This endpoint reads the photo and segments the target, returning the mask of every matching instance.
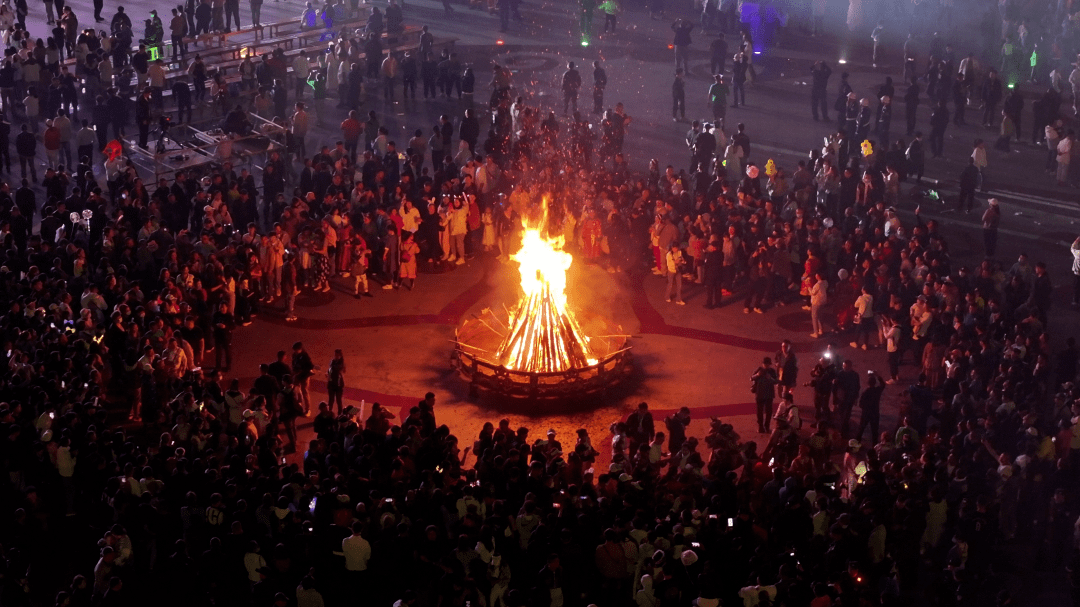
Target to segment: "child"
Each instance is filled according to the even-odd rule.
[[[367,248],[366,243],[363,239],[358,236],[353,239],[351,250],[351,259],[350,272],[354,279],[354,296],[358,299],[361,297],[360,288],[362,284],[364,296],[370,296],[367,272],[369,266],[371,251]]]
[[[483,225],[482,242],[483,248],[485,252],[490,252],[495,244],[495,235],[493,215],[491,209],[489,208],[483,211],[481,220]]]

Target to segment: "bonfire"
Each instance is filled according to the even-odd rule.
[[[617,381],[628,366],[627,350],[621,328],[612,326],[607,319],[597,318],[586,324],[601,332],[590,338],[567,304],[567,273],[573,262],[573,256],[566,250],[563,235],[552,235],[548,228],[545,202],[539,218],[524,220],[521,247],[510,259],[518,265],[521,293],[514,305],[506,309],[506,316],[497,315],[488,308],[462,325],[457,334],[453,361],[461,373],[476,385],[512,396],[547,398],[570,395],[572,391],[587,392]]]
[[[525,227],[521,249],[510,258],[519,264],[523,295],[509,316],[508,330],[496,353],[496,359],[508,369],[542,373],[564,371],[571,368],[591,366],[597,362],[590,350],[589,339],[583,332],[567,306],[566,287],[566,274],[574,258],[564,250],[563,237],[545,238],[539,227]]]

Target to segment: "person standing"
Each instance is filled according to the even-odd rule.
[[[337,414],[341,416],[343,409],[343,393],[345,385],[345,378],[346,366],[344,357],[341,349],[335,349],[334,355],[329,364],[327,370],[327,391],[328,397],[327,402],[332,409],[335,403],[337,404]]]
[[[593,77],[594,81],[593,98],[593,114],[599,114],[603,113],[604,95],[605,89],[607,85],[607,77],[605,69],[601,65],[599,60],[593,62]]]
[[[399,65],[402,75],[403,98],[415,100],[415,95],[417,78],[419,71],[419,67],[413,52],[407,51]]]
[[[925,167],[925,151],[922,144],[922,132],[917,130],[914,134],[914,138],[909,145],[905,155],[908,162],[908,174],[916,176],[916,184],[921,184]]]
[[[728,92],[728,86],[725,82],[725,76],[721,73],[717,73],[714,77],[714,82],[710,87],[709,92],[709,96],[713,117],[716,127],[720,132],[724,132]]]
[[[306,139],[309,129],[309,118],[303,102],[295,102],[295,110],[291,122],[292,125],[291,130],[296,142],[298,151],[300,158],[307,159]]]
[[[759,433],[766,434],[770,432],[770,423],[776,390],[776,386],[780,383],[777,371],[773,366],[772,358],[765,357],[761,366],[751,375],[752,389],[755,396],[756,413]]]
[[[1068,80],[1072,90],[1073,106],[1074,115],[1080,116],[1080,57],[1078,57],[1078,61],[1073,64],[1074,68],[1070,73]]]
[[[1022,126],[1022,118],[1024,103],[1023,96],[1019,89],[1012,89],[1005,98],[1003,104],[1003,111],[1013,123],[1014,134],[1019,142],[1021,138]]]
[[[683,76],[684,72],[682,68],[677,68],[672,86],[672,113],[673,121],[678,122],[685,119],[685,81]]]
[[[827,105],[827,85],[832,72],[830,67],[823,61],[819,60],[813,66],[811,70],[812,80],[811,106],[813,118],[815,121],[819,120],[819,108],[823,120],[829,121]]]
[[[172,11],[172,17],[170,21],[170,39],[172,46],[172,60],[175,62],[178,58],[183,59],[186,49],[184,45],[184,37],[188,32],[187,19],[183,16],[178,9],[174,8]]]
[[[400,284],[404,287],[411,291],[415,283],[418,262],[417,257],[420,252],[419,246],[416,242],[414,233],[408,232],[403,232],[401,243],[401,262],[399,270]]]
[[[480,125],[478,119],[471,108],[465,108],[464,115],[459,125],[459,140],[466,143],[470,151],[475,154],[478,150],[478,141],[480,134]]]
[[[877,68],[879,63],[883,62],[884,54],[884,22],[882,19],[871,32],[872,48],[872,67]]]
[[[285,318],[286,322],[293,322],[297,320],[295,313],[295,300],[296,296],[299,292],[298,285],[298,278],[296,264],[294,257],[290,254],[286,252],[283,257],[280,275],[281,276],[280,283],[281,294],[284,298],[285,312]]]
[[[849,100],[853,94],[853,90],[848,80],[849,76],[848,72],[842,72],[841,77],[838,94],[834,103],[834,109],[837,113],[837,131],[845,131],[847,108]]]
[[[856,120],[854,136],[854,141],[860,143],[866,140],[869,135],[873,121],[873,115],[869,98],[862,98],[860,101],[860,108]]]
[[[900,347],[902,338],[902,331],[899,323],[892,317],[888,315],[883,315],[883,337],[885,341],[887,354],[887,360],[890,372],[890,380],[886,383],[895,384],[898,380],[898,372],[900,360],[902,356],[902,351]],[[854,437],[858,439],[862,435]]]
[[[1027,303],[1035,308],[1038,316],[1045,326],[1047,318],[1047,314],[1052,303],[1053,284],[1049,276],[1045,262],[1036,262],[1035,271],[1035,277],[1032,283],[1032,289]]]
[[[996,70],[990,69],[986,79],[983,83],[981,97],[984,105],[983,112],[982,123],[984,127],[988,127],[993,126],[993,121],[997,115],[997,105],[1002,100],[1003,94],[1003,87]]]
[[[999,225],[1001,216],[1001,212],[999,206],[999,201],[995,198],[990,198],[988,207],[982,217],[982,223],[985,255],[987,259],[992,259],[996,252]]]
[[[959,181],[959,187],[960,189],[957,202],[957,211],[970,213],[975,197],[975,193],[978,182],[978,170],[975,164],[975,158],[971,156],[967,165],[960,174]]]
[[[641,402],[636,410],[630,413],[626,420],[627,434],[629,439],[629,452],[636,452],[639,446],[645,444],[649,444],[653,439],[655,435],[655,426],[653,417],[646,402]]]
[[[250,0],[250,5],[252,25],[256,28],[262,28],[261,19],[261,8],[264,0]]]
[[[771,262],[769,258],[769,248],[762,242],[746,262],[746,276],[749,281],[746,298],[743,302],[743,314],[749,314],[752,309],[755,313],[762,314],[761,303],[769,292],[769,285],[772,281],[772,273]]]
[[[73,138],[73,133],[74,125],[69,117],[66,109],[61,109],[57,111],[57,116],[53,120],[53,124],[59,134],[59,159],[70,169],[76,167],[72,157],[71,143]]]
[[[425,100],[429,99],[429,94],[431,99],[437,99],[438,65],[431,53],[427,53],[423,58],[420,64],[420,75],[423,93]]]
[[[978,190],[986,192],[986,170],[988,163],[985,145],[982,139],[975,139],[973,146],[973,150],[971,156],[974,161],[974,165],[978,171]]]
[[[732,108],[739,108],[740,102],[744,105],[746,104],[745,97],[745,86],[749,64],[749,60],[744,53],[740,52],[733,57],[733,84],[732,91],[733,95]]]
[[[932,158],[939,158],[943,156],[943,151],[945,131],[949,123],[949,113],[945,103],[940,103],[931,115],[931,120],[930,145]]]
[[[906,125],[907,129],[907,136],[911,137],[914,133],[916,129],[917,111],[920,101],[920,89],[914,77],[910,82],[904,96]]]
[[[352,524],[352,535],[342,540],[342,550],[345,560],[346,574],[351,589],[370,590],[368,566],[372,556],[371,544],[361,535],[364,527],[364,522],[357,521]]]
[[[888,95],[881,97],[877,112],[875,132],[878,137],[883,150],[888,150],[890,143],[890,130],[892,109],[891,104],[891,99]]]
[[[618,13],[622,10],[617,0],[605,0],[598,6],[604,15],[605,19],[603,33],[607,34],[610,26],[610,33],[615,33],[616,29]]]
[[[37,139],[30,131],[29,125],[23,123],[20,134],[16,136],[15,143],[16,151],[19,158],[22,179],[26,180],[28,166],[29,168],[33,183],[37,183],[36,165],[36,158]]]
[[[1075,135],[1074,130],[1070,129],[1066,131],[1066,135],[1058,141],[1056,151],[1056,157],[1057,161],[1056,174],[1057,185],[1064,186],[1069,180],[1069,166],[1071,162],[1071,152],[1073,145]]]
[[[380,72],[381,78],[383,82],[384,100],[393,102],[395,97],[394,92],[395,81],[398,69],[398,63],[392,51],[381,61]]]
[[[783,396],[789,393],[797,384],[798,365],[797,358],[792,342],[786,338],[781,344],[780,349],[774,357],[778,371],[779,382],[778,389],[778,396]]]
[[[723,253],[719,250],[717,237],[713,234],[707,247],[703,261],[704,271],[704,283],[706,295],[706,301],[704,307],[709,310],[720,306],[722,298],[721,283],[723,272]],[[1080,294],[1080,274],[1078,274],[1077,285]],[[1076,240],[1080,244],[1080,237]],[[1077,258],[1080,259],[1080,253]]]
[[[857,317],[859,319],[858,332],[854,341],[850,344],[852,348],[860,347],[859,341],[861,341],[861,349],[866,351],[869,347],[870,337],[875,328],[874,315],[874,298],[870,291],[870,287],[863,285],[860,295],[856,301],[854,306]]]
[[[359,119],[359,114],[357,110],[350,110],[347,117],[340,125],[343,137],[345,149],[349,156],[354,162],[357,156],[359,139],[363,128],[363,126]]]
[[[1074,307],[1080,306],[1080,236],[1078,236],[1071,245],[1070,250],[1073,256],[1072,265],[1072,272],[1074,275],[1074,293],[1072,303]]]
[[[97,140],[97,135],[92,127],[90,127],[87,119],[81,119],[81,127],[77,132],[75,138],[77,158],[82,159],[92,160],[94,147]],[[6,141],[4,141],[0,147],[0,152],[6,152]],[[8,170],[10,170],[10,161],[8,164]],[[1,153],[0,157],[4,157]]]
[[[879,436],[880,412],[880,402],[885,386],[876,372],[871,371],[868,376],[867,387],[860,396],[859,401],[861,412],[859,428],[853,439],[859,441],[869,426],[871,438],[875,439]],[[897,382],[890,380],[891,384]]]
[[[216,366],[219,372],[227,372],[231,366],[231,356],[232,334],[235,327],[234,317],[229,311],[229,305],[225,300],[219,304],[217,312],[213,316],[213,330]]]
[[[310,379],[317,368],[314,364],[310,356],[304,348],[302,342],[295,342],[292,347],[291,374],[293,379],[297,386],[301,396],[304,415],[308,415],[310,410],[309,399],[309,395]]]
[[[682,252],[677,242],[672,241],[665,256],[665,266],[667,282],[666,302],[671,303],[673,299],[677,305],[686,305],[682,298],[682,268],[685,264]]]
[[[835,409],[839,417],[839,429],[842,437],[847,438],[850,431],[850,418],[855,405],[859,397],[861,384],[858,373],[854,370],[852,361],[848,359],[843,361],[840,370],[836,373],[833,386],[833,395]]]
[[[706,122],[701,132],[695,137],[692,148],[693,156],[692,154],[691,170],[698,167],[706,174],[712,164],[717,144],[716,137],[711,124]]]
[[[151,91],[146,87],[139,96],[135,105],[135,118],[138,126],[139,134],[138,142],[140,147],[145,149],[147,145],[149,133],[149,128],[151,120],[151,103],[150,105]]]
[[[570,61],[567,65],[567,69],[564,73],[562,79],[562,89],[564,97],[564,116],[568,114],[568,109],[572,103],[574,112],[577,112],[577,99],[582,80],[574,62]]]
[[[682,19],[678,19],[673,23],[671,27],[674,33],[673,43],[675,54],[675,64],[677,69],[681,67],[685,71],[689,70],[688,62],[691,42],[692,42],[690,34],[694,27],[694,24]]]
[[[468,206],[464,205],[460,197],[455,197],[452,204],[449,214],[450,252],[447,261],[453,262],[457,265],[463,265],[465,262],[465,236],[468,230],[468,217],[469,211]]]
[[[710,72],[715,75],[724,73],[726,60],[728,55],[728,46],[723,33],[719,33],[716,39],[711,43],[710,48],[711,53]]]
[[[812,331],[810,336],[815,338],[823,336],[825,332],[821,319],[824,307],[828,302],[828,282],[824,280],[823,275],[819,272],[814,273],[814,282],[809,291],[811,311]]]

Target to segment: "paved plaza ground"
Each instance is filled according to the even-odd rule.
[[[576,260],[569,273],[570,305],[608,316],[630,336],[635,371],[621,394],[572,411],[532,404],[500,406],[469,397],[468,385],[449,367],[456,327],[482,309],[513,305],[519,291],[516,265],[481,255],[465,265],[420,275],[413,290],[386,291],[373,284],[373,298],[353,298],[351,281],[336,278],[329,293],[305,293],[297,299],[298,322],[286,323],[279,303],[260,311],[252,326],[237,331],[233,370],[246,390],[263,362],[273,361],[273,354],[299,340],[324,369],[335,348],[343,349],[348,366],[345,404],[381,402],[401,417],[428,391],[436,393],[436,415],[468,446],[484,422],[509,417],[513,426],[528,425],[534,437],[553,427],[566,445],[576,428],[585,427],[607,458],[608,426],[645,400],[658,420],[685,405],[693,412],[690,436],[704,436],[710,416],[722,417],[745,438],[758,440],[748,377],[765,356],[773,356],[782,338],[794,340],[804,378],[828,340],[810,338],[809,313],[794,305],[766,310],[764,314],[744,314],[739,291],[719,309],[706,311],[701,287],[685,285],[686,307],[664,302],[664,279],[651,275],[614,274]],[[580,45],[573,2],[523,3],[526,23],[501,34],[497,16],[459,5],[453,14],[444,14],[440,1],[409,0],[405,10],[406,24],[429,25],[436,36],[457,38],[456,51],[477,70],[477,106],[486,101],[492,59],[512,68],[516,91],[544,109],[559,109],[558,84],[566,60],[585,66],[602,59],[608,72],[607,106],[622,100],[633,119],[626,141],[632,168],[642,171],[650,157],[684,169],[688,156],[682,139],[689,125],[670,117],[670,85],[674,68],[669,23],[676,16],[696,17],[687,3],[673,5],[664,21],[652,20],[642,7],[628,3],[616,34],[595,37],[587,48]],[[899,80],[899,66],[870,67],[867,53],[846,50],[832,37],[814,39],[793,30],[759,60],[761,78],[748,92],[748,107],[728,111],[729,123],[746,122],[759,164],[770,158],[789,168],[832,129],[809,119],[809,67],[818,58],[833,62],[830,100],[842,69],[835,60],[846,54],[855,91],[868,96],[888,74]],[[1066,309],[1072,291],[1068,243],[1075,237],[1080,213],[1076,190],[1056,187],[1042,169],[1044,152],[1028,144],[1009,154],[991,152],[989,190],[977,199],[983,209],[990,194],[1000,198],[1004,212],[999,258],[1010,265],[1020,251],[1047,262],[1058,289],[1051,328],[1058,342],[1077,331],[1077,312]],[[363,110],[374,109],[400,143],[417,128],[429,130],[439,114],[461,115],[467,100],[401,101],[388,102],[372,89]],[[923,204],[924,216],[941,220],[955,260],[972,266],[983,259],[978,209],[973,215],[951,213],[945,203]],[[973,126],[949,129],[945,160],[928,165],[928,175],[948,201],[974,138],[993,139],[995,132]],[[695,31],[688,86],[688,118],[706,117],[710,37]],[[326,102],[316,108],[319,125],[307,144],[334,143],[343,111]],[[901,368],[901,385],[888,387],[883,404],[883,429],[893,430],[901,389],[916,378],[910,357]],[[859,370],[886,371],[884,351],[851,351],[844,336],[834,339]],[[1028,600],[1061,600],[1050,586],[1063,581],[1025,574]],[[286,0],[263,5],[264,23],[300,15],[304,3]],[[90,0],[70,2],[84,22],[93,18]],[[139,2],[127,6],[137,24],[153,4]],[[811,419],[809,388],[799,387],[795,398]],[[900,215],[910,222],[916,202],[904,198]],[[315,380],[313,399],[325,399],[325,384]],[[28,23],[35,35],[45,35],[43,19]],[[928,132],[929,108],[920,109],[920,128]],[[1036,86],[1026,86],[1028,119]],[[902,115],[894,119],[894,136],[901,134]],[[311,438],[310,424],[304,424],[302,437]],[[240,11],[247,20],[247,2]]]

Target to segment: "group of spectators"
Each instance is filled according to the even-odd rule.
[[[103,186],[82,151],[71,174],[57,163],[45,172],[41,187],[0,185],[0,356],[3,362],[0,503],[5,504],[0,600],[4,605],[121,606],[149,601],[179,606],[215,604],[313,607],[361,602],[408,607],[690,606],[976,604],[997,593],[1016,539],[1033,542],[1039,568],[1077,562],[1072,532],[1080,509],[1080,404],[1076,400],[1077,348],[1051,342],[1052,298],[1046,266],[1023,258],[1011,265],[993,256],[972,269],[951,261],[946,237],[934,221],[905,223],[895,211],[901,181],[922,171],[893,146],[863,148],[843,129],[788,173],[755,153],[744,124],[723,135],[704,123],[691,128],[689,171],[655,160],[643,175],[630,170],[623,146],[632,122],[621,103],[606,111],[600,86],[596,125],[575,109],[581,78],[571,63],[562,82],[575,111],[564,121],[515,95],[508,70],[493,66],[490,101],[394,142],[374,111],[362,116],[345,88],[341,141],[307,154],[304,102],[282,119],[284,148],[269,154],[259,176],[225,162],[201,180],[178,174],[148,185],[124,158],[110,160]],[[835,332],[887,352],[890,373],[862,375],[835,339],[800,378],[799,355],[789,342],[753,376],[759,431],[777,431],[750,441],[717,419],[702,439],[688,435],[692,412],[687,406],[657,424],[645,403],[611,427],[610,446],[594,445],[585,429],[561,442],[555,432],[488,423],[468,447],[437,419],[433,393],[405,412],[342,406],[348,368],[339,351],[320,366],[300,342],[266,361],[250,387],[232,378],[233,335],[259,314],[295,319],[294,300],[302,292],[411,288],[419,272],[447,272],[479,255],[516,252],[520,220],[546,204],[549,225],[582,259],[648,284],[650,271],[667,279],[667,299],[683,303],[683,279],[703,285],[708,308],[740,294],[745,314],[799,302],[810,308],[814,338]],[[325,373],[328,400],[316,403],[310,384]],[[895,426],[881,419],[882,399],[900,411]],[[311,418],[312,440],[299,442],[297,423]],[[850,419],[857,404],[863,413],[856,433]],[[910,350],[912,371],[900,373]]]

